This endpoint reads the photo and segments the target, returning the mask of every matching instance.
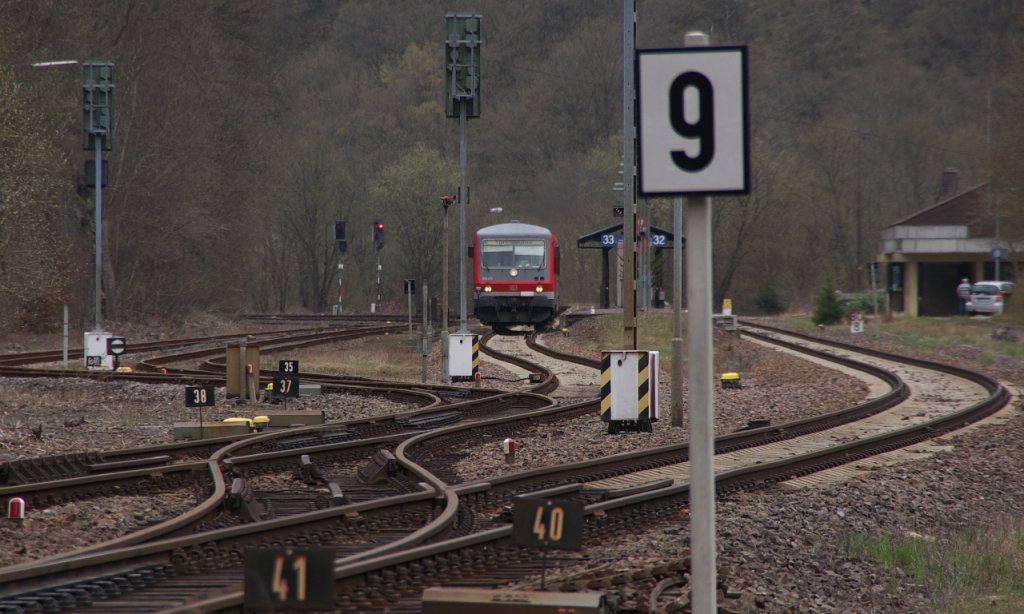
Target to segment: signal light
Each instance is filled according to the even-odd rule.
[[[384,243],[384,222],[378,219],[373,221],[373,241],[376,248],[381,249]]]

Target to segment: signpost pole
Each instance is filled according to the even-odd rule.
[[[709,36],[700,32],[686,33],[686,49],[637,51],[639,119],[639,193],[640,197],[685,196],[684,217],[686,232],[686,283],[688,315],[689,412],[690,428],[690,541],[692,557],[692,612],[699,614],[713,614],[717,609],[714,447],[713,432],[712,237],[711,193],[745,194],[749,192],[749,166],[748,123],[746,108],[746,49],[741,47],[709,48]]]
[[[623,150],[623,201],[624,211],[623,222],[624,286],[622,300],[623,308],[624,350],[636,350],[638,342],[636,310],[636,255],[635,244],[636,222],[636,207],[634,189],[634,137],[635,133],[634,116],[635,101],[633,60],[635,52],[635,0],[624,0],[623,31],[623,133],[624,137]]]
[[[683,248],[681,241],[683,230],[683,198],[675,198],[673,202],[674,213],[673,218],[673,310],[674,332],[672,340],[671,417],[671,427],[683,427],[684,406],[682,385],[684,376],[682,317],[683,285]]]

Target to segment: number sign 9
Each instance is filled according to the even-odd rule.
[[[190,386],[185,388],[185,401],[186,407],[207,407],[215,405],[215,386]]]
[[[637,78],[639,165],[639,192],[644,196],[695,195],[719,193],[749,193],[749,162],[747,98],[746,47],[691,47],[683,49],[638,50],[636,58]]]
[[[673,150],[670,155],[674,163],[681,169],[688,172],[697,172],[707,167],[714,155],[714,121],[713,86],[706,76],[698,72],[690,71],[679,76],[672,82],[669,92],[669,112],[671,125],[678,134],[686,138],[697,139],[699,143],[697,155],[692,157],[684,150]],[[695,90],[698,101],[699,112],[695,121],[688,121],[685,112],[684,101],[688,88]]]

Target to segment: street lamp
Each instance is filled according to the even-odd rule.
[[[449,235],[448,212],[450,206],[454,200],[454,195],[443,195],[441,199],[444,212],[443,233],[443,244],[444,258],[443,267],[441,327],[442,383],[448,383],[449,379],[448,348],[448,339],[449,335],[448,326],[448,282],[449,260]]]

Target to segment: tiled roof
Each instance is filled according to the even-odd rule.
[[[942,200],[935,204],[894,223],[889,226],[968,226],[968,238],[995,236],[995,223],[987,214],[988,202],[987,204],[988,184],[980,184]]]

